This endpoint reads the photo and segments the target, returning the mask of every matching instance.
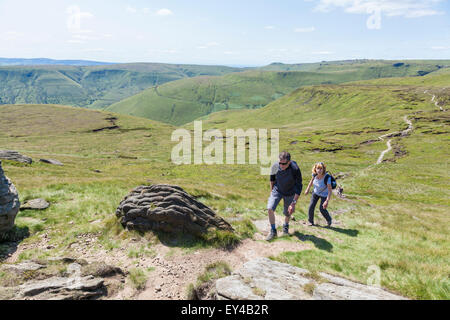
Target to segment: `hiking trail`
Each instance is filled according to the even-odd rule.
[[[408,124],[408,128],[400,132],[396,132],[385,134],[377,138],[381,140],[382,141],[384,141],[384,138],[387,138],[399,136],[408,136],[413,129],[413,127],[412,123],[408,118],[406,114],[403,118],[404,121]],[[386,144],[387,144],[387,149],[381,152],[381,153],[376,163],[376,164],[380,164],[383,160],[385,154],[391,150],[392,150],[391,141],[393,139],[389,139]]]
[[[432,96],[431,103],[432,101],[437,108],[438,106],[441,111],[445,111],[446,110],[442,108],[442,107],[438,105],[438,101],[435,101],[436,95],[430,93],[429,94],[427,89],[426,91],[425,89],[424,94],[428,94]]]

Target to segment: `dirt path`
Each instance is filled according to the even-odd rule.
[[[151,260],[151,263],[155,268],[146,284],[145,289],[136,296],[135,299],[143,300],[186,299],[187,288],[190,283],[195,284],[198,276],[204,272],[206,266],[217,261],[223,261],[227,263],[233,271],[238,269],[247,261],[260,257],[276,256],[283,252],[290,251],[298,251],[310,248],[309,244],[291,241],[263,242],[250,239],[245,239],[238,247],[231,251],[216,249],[212,249],[198,250],[190,254],[179,253],[171,255],[166,252],[167,248],[158,248],[158,255]]]
[[[97,235],[92,234],[80,235],[77,240],[70,244],[66,251],[67,256],[84,259],[89,262],[96,262],[101,261],[111,265],[119,267],[126,271],[136,268],[144,271],[148,277],[144,289],[139,291],[135,290],[129,280],[125,283],[123,288],[106,298],[121,300],[125,299],[142,300],[181,300],[186,299],[186,295],[189,284],[195,284],[199,275],[203,274],[206,266],[212,263],[220,261],[226,262],[233,271],[238,270],[247,261],[260,257],[276,256],[284,252],[291,251],[295,252],[313,248],[313,243],[287,238],[267,243],[264,239],[269,229],[268,219],[253,221],[259,230],[252,239],[244,239],[239,246],[231,250],[211,248],[192,251],[160,243],[149,246],[145,239],[133,239],[122,247],[111,250],[94,248],[98,241]],[[48,244],[51,239],[45,233],[39,242],[30,244],[22,244],[3,262],[10,263],[18,262],[20,254],[26,250],[37,250],[44,252],[54,248]],[[137,258],[129,256],[130,250],[138,250],[143,247],[147,248],[155,253],[149,255],[143,254]],[[283,218],[277,214],[277,225],[283,222]],[[296,228],[292,222],[291,234],[295,232]]]
[[[438,105],[438,101],[435,101],[436,96],[434,94],[428,93],[428,90],[426,90],[425,89],[424,94],[428,94],[432,96],[431,102],[433,102],[437,108],[438,106],[441,111],[445,111],[445,109],[444,109],[440,106]]]
[[[404,136],[408,136],[413,129],[413,127],[412,122],[410,121],[406,115],[402,119],[408,124],[408,128],[400,132],[396,132],[385,134],[381,136],[377,138],[383,141],[385,137]],[[376,163],[376,164],[380,164],[383,160],[385,154],[391,150],[392,150],[391,142],[390,138],[387,142],[387,149],[381,152],[381,153]]]

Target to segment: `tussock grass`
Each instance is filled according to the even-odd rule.
[[[332,198],[329,209],[336,223],[330,229],[292,224],[297,236],[289,240],[311,243],[311,249],[298,252],[284,252],[275,259],[308,269],[331,273],[363,283],[367,283],[369,266],[379,266],[381,270],[381,286],[412,299],[446,299],[450,296],[448,259],[450,190],[445,183],[448,179],[447,161],[448,127],[448,112],[441,112],[423,91],[428,88],[439,90],[450,74],[439,72],[439,79],[429,76],[400,80],[408,82],[403,84],[392,78],[387,85],[370,82],[340,85],[323,85],[300,88],[260,109],[220,112],[208,116],[203,123],[204,130],[215,128],[280,128],[280,150],[288,150],[302,169],[304,189],[309,181],[311,166],[318,161],[323,161],[333,173],[346,174],[337,182],[343,186],[346,199]],[[2,148],[16,150],[35,159],[41,157],[54,158],[65,163],[62,167],[35,162],[25,166],[2,162],[6,174],[17,187],[21,200],[42,197],[52,204],[46,211],[21,211],[16,218],[17,228],[28,228],[29,236],[22,240],[23,245],[41,241],[41,236],[47,235],[55,249],[43,251],[28,248],[18,258],[23,260],[62,254],[70,250],[69,245],[85,233],[97,238],[99,247],[110,249],[124,247],[134,256],[141,253],[140,247],[132,249],[131,238],[162,243],[190,250],[215,246],[233,246],[256,231],[249,220],[266,218],[266,205],[270,186],[268,177],[259,175],[260,165],[173,165],[170,161],[172,126],[134,117],[117,115],[117,122],[123,129],[149,128],[145,130],[87,132],[88,128],[104,124],[103,118],[111,114],[106,113],[80,130],[64,129],[64,125],[52,129],[53,122],[45,126],[45,119],[52,118],[55,123],[67,123],[72,115],[65,116],[66,107],[31,106],[0,106],[9,119],[0,119],[0,144]],[[125,230],[115,218],[115,210],[125,195],[138,184],[167,183],[179,185],[231,222],[237,233],[233,234],[211,232],[205,239],[177,239],[149,232],[142,235]],[[374,165],[381,151],[387,148],[385,142],[377,140],[379,135],[405,129],[404,115],[412,121],[415,128],[409,137],[393,138],[393,144],[407,151],[406,155],[397,158],[393,152],[386,154],[385,163]],[[301,195],[295,214],[297,219],[305,220],[310,196]],[[316,208],[315,222],[323,225],[324,221]],[[123,159],[118,155],[133,155],[138,159]],[[92,114],[79,111],[87,119]],[[20,125],[27,118],[27,126]],[[192,130],[192,123],[184,127]]]

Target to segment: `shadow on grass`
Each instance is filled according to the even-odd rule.
[[[356,237],[358,235],[359,231],[355,229],[346,229],[335,227],[321,227],[327,229],[328,229],[341,233],[345,234],[352,237]]]
[[[6,259],[8,256],[16,251],[19,243],[30,235],[28,226],[22,227],[14,226],[10,231],[0,234],[0,262]]]
[[[186,233],[178,233],[176,234],[153,230],[149,231],[139,231],[135,230],[143,237],[147,232],[152,232],[162,244],[169,247],[188,248],[207,248],[214,247],[224,249],[228,251],[234,250],[241,242],[239,238],[235,234],[227,232],[217,232],[213,233],[205,234],[201,236],[196,236]]]
[[[317,237],[313,235],[307,235],[303,234],[298,231],[295,231],[293,235],[299,239],[301,241],[310,241],[314,244],[316,248],[327,251],[328,252],[332,252],[333,246],[331,243],[326,240],[322,238]]]

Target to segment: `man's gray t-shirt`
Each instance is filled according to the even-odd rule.
[[[275,181],[274,189],[284,196],[290,196],[296,194],[300,195],[302,188],[302,178],[300,169],[295,161],[291,161],[290,165],[284,170],[281,169],[278,162],[274,163],[271,168],[271,181]]]

